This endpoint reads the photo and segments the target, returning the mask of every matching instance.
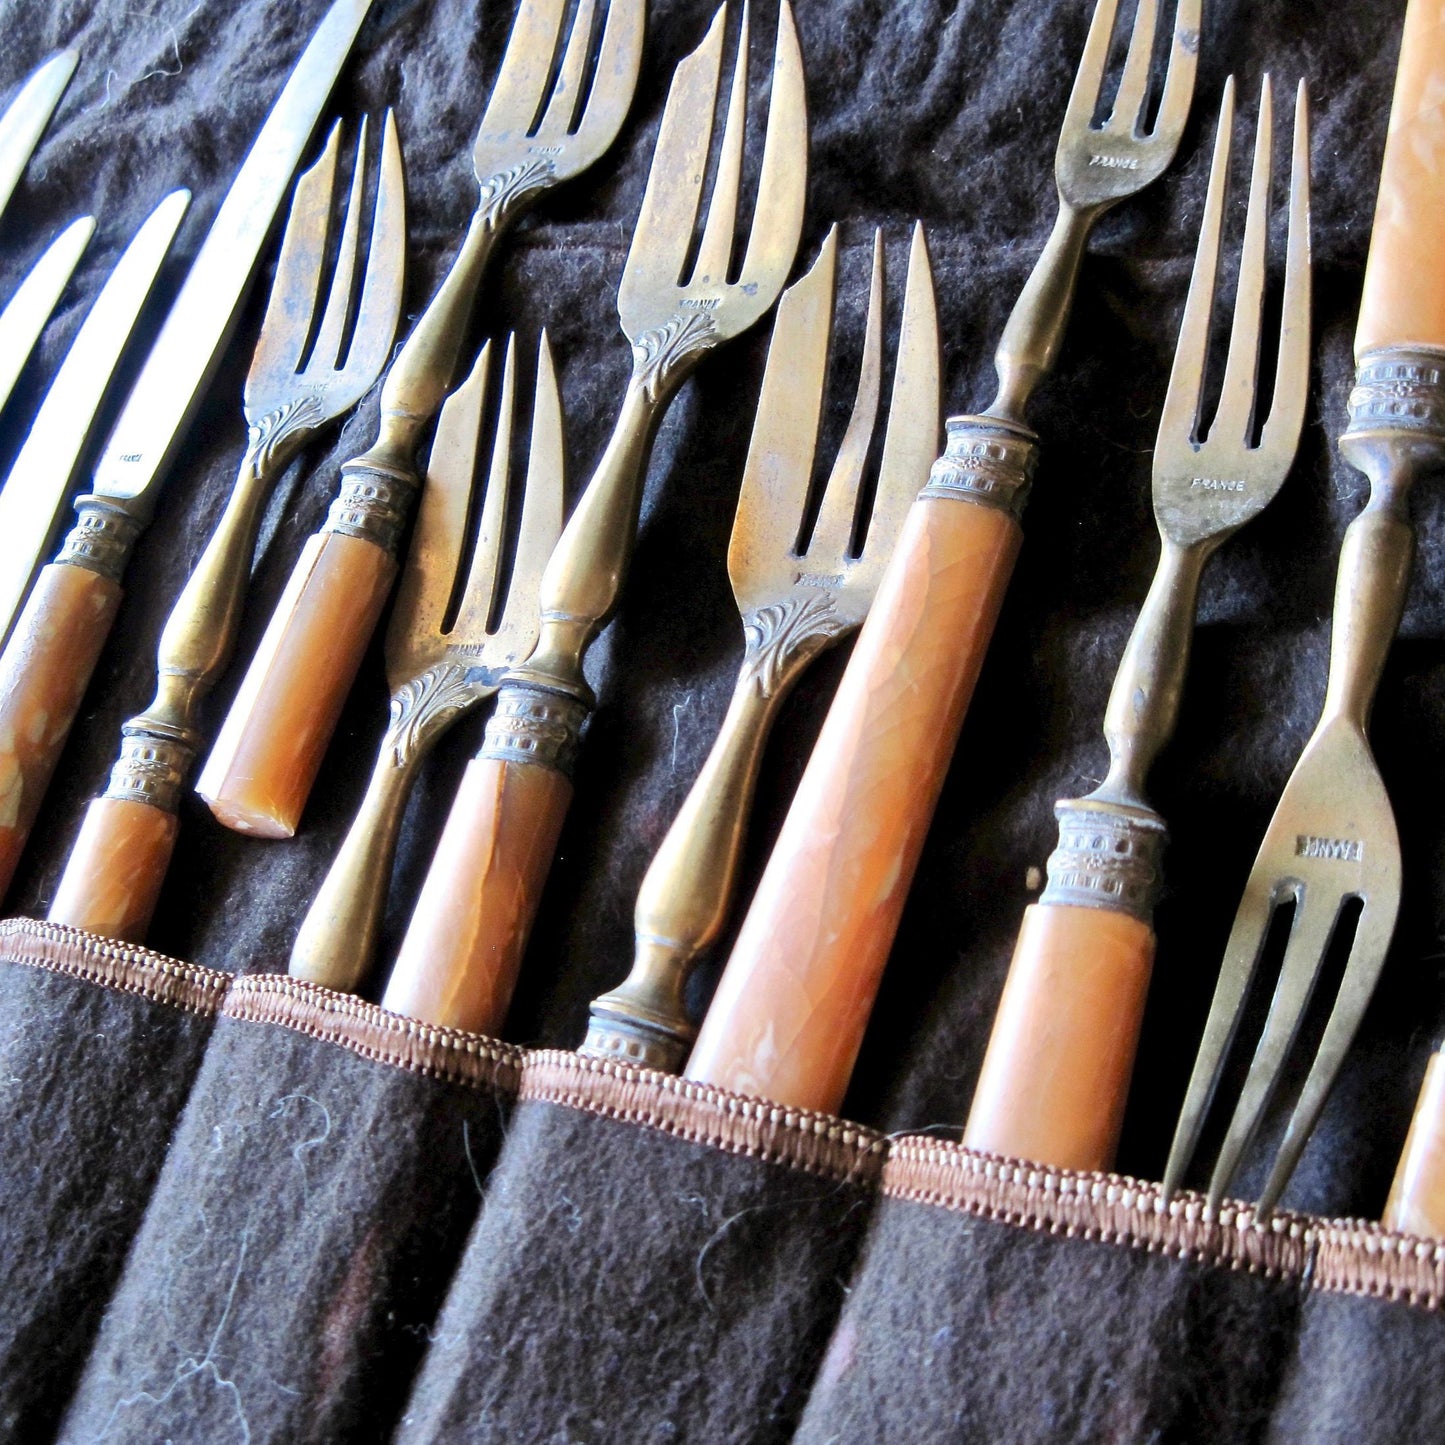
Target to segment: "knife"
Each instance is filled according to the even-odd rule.
[[[84,251],[94,230],[94,218],[87,216],[72,222],[47,248],[0,314],[0,410],[6,405],[14,386]]]
[[[52,55],[25,81],[0,120],[0,212],[4,211],[37,144],[77,66],[80,54],[71,48]]]
[[[52,532],[89,433],[191,198],[188,190],[169,193],[141,227],[112,272],[76,336],[39,409],[0,493],[0,642],[8,633]]]
[[[334,0],[270,112],[217,214],[121,413],[93,475],[93,491],[76,499],[77,520],[55,561],[42,569],[0,659],[0,890],[8,884],[119,605],[122,576],[135,540],[154,513],[158,487],[239,316],[243,296],[303,151],[373,0]]]

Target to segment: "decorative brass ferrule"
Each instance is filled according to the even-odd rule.
[[[56,561],[60,564],[80,566],[116,582],[121,581],[132,549],[144,525],[124,505],[102,495],[86,494],[77,498],[74,504],[79,519],[66,537]]]
[[[415,474],[400,468],[385,468],[361,458],[345,463],[341,470],[341,484],[338,496],[331,504],[323,531],[352,536],[371,543],[395,557],[412,506],[419,489],[419,480]]]
[[[1054,808],[1059,822],[1059,843],[1047,863],[1048,882],[1040,900],[1041,904],[1100,908],[1130,914],[1146,923],[1150,922],[1161,876],[1161,861],[1168,834],[1163,819],[1149,809],[1086,799],[1060,802]]]
[[[200,737],[195,733],[163,736],[154,724],[137,725],[138,720],[123,727],[120,755],[112,769],[104,798],[146,803],[172,815],[178,811],[180,793],[198,749]]]
[[[1445,351],[1410,348],[1389,348],[1367,353],[1359,359],[1355,384],[1349,399],[1350,422],[1338,445],[1347,461],[1369,477],[1373,488],[1383,488],[1382,503],[1407,489],[1418,473],[1445,463]],[[1372,490],[1371,505],[1377,500]]]
[[[1021,516],[1029,494],[1038,457],[1038,435],[1021,423],[984,415],[968,415],[949,418],[946,424],[947,440],[945,452],[934,464],[921,496],[966,501],[1003,510],[1016,519]]]
[[[543,766],[571,776],[580,744],[581,728],[588,715],[588,707],[569,694],[513,682],[501,688],[478,757],[507,763]]]

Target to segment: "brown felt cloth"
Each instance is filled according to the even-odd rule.
[[[844,1113],[882,1131],[956,1128],[966,1111],[1019,918],[1054,838],[1051,804],[1101,775],[1107,686],[1155,564],[1149,459],[1191,258],[1216,107],[1229,72],[1249,116],[1265,69],[1283,97],[1301,75],[1314,100],[1316,340],[1311,408],[1299,463],[1276,503],[1211,564],[1178,738],[1154,770],[1152,794],[1172,825],[1159,958],[1119,1167],[1157,1178],[1237,897],[1266,820],[1320,708],[1338,541],[1365,485],[1336,455],[1351,372],[1350,343],[1385,127],[1403,0],[1207,0],[1195,112],[1176,167],[1098,228],[1057,374],[1032,413],[1045,442],[1025,545]],[[455,1136],[475,1102],[430,1081],[411,1096],[332,1046],[231,1041],[199,1065],[208,1024],[132,998],[23,973],[7,1015],[21,1093],[2,1199],[5,1260],[43,1293],[33,1350],[22,1320],[0,1395],[51,1422],[69,1395],[128,1240],[141,1229],[85,1388],[112,1370],[118,1399],[152,1389],[170,1266],[148,1268],[139,1243],[183,1252],[176,1221],[208,1190],[225,1198],[188,1329],[217,1316],[258,1200],[267,1199],[294,1250],[296,1295],[269,1328],[247,1294],[242,1316],[262,1334],[235,1358],[264,1362],[307,1312],[324,1309],[322,1241],[352,1251],[361,1220],[387,1231],[391,1274],[333,1384],[268,1414],[248,1395],[250,1439],[384,1438],[418,1355],[406,1330],[439,1304],[450,1260],[480,1280],[474,1315],[459,1283],[442,1315],[475,1339],[502,1328],[486,1311],[505,1302],[508,1356],[474,1360],[474,1429],[438,1439],[785,1439],[822,1341],[851,1279],[849,1220],[820,1244],[821,1217],[761,1253],[758,1341],[791,1334],[786,1359],[744,1350],[734,1380],[702,1382],[694,1342],[732,1327],[699,1323],[694,1279],[661,1241],[690,1208],[674,1198],[638,1214],[637,1257],[671,1260],[641,1316],[596,1312],[624,1233],[617,1170],[698,1196],[700,1218],[797,1181],[780,1165],[777,1185],[757,1185],[750,1161],[719,1154],[706,1168],[679,1141],[610,1153],[589,1116],[555,1172],[505,1151],[507,1177],[536,1191],[539,1260],[560,1244],[574,1183],[579,1277],[595,1282],[560,1329],[556,1298],[514,1286],[475,1262],[475,1241],[526,1242],[515,1195],[483,1214],[472,1249],[461,1253],[469,1188]],[[858,1298],[912,1314],[912,1326],[871,1345],[876,1388],[863,1378],[821,1395],[807,1416],[812,1439],[1401,1439],[1386,1405],[1445,1439],[1411,1371],[1438,1371],[1440,1326],[1433,1312],[1403,1304],[1312,1297],[1295,1317],[1272,1289],[1238,1290],[1217,1268],[1198,1288],[1210,1298],[1182,1316],[1163,1297],[1195,1278],[1145,1255],[1071,1240],[1068,1279],[1037,1273],[1033,1235],[946,1216],[895,1247],[870,1241]],[[899,262],[913,217],[929,229],[947,359],[945,397],[958,412],[991,396],[991,347],[1054,218],[1050,158],[1090,9],[1082,0],[797,0],[813,128],[809,207],[800,266],[839,220],[843,237],[837,367],[824,450],[837,442],[850,400],[875,225]],[[722,561],[765,350],[766,327],[706,362],[662,427],[645,496],[642,531],[620,613],[589,662],[600,699],[578,772],[578,789],[505,1037],[551,1048],[582,1038],[588,1001],[625,973],[642,872],[699,766],[725,706],[741,644]],[[0,227],[0,296],[70,216],[92,209],[98,237],[4,420],[6,456],[121,247],[161,195],[178,184],[196,195],[179,253],[187,257],[323,8],[322,0],[10,0],[0,5],[0,82],[13,87],[51,48],[76,43],[81,69]],[[1325,1214],[1378,1215],[1444,1001],[1440,984],[1441,770],[1445,767],[1443,492],[1419,488],[1420,555],[1400,641],[1384,676],[1372,733],[1402,831],[1407,883],[1399,931],[1372,1010],[1286,1202]],[[486,284],[476,337],[550,328],[568,416],[571,495],[605,443],[629,360],[613,300],[672,67],[699,40],[711,0],[652,0],[647,54],[633,114],[611,156],[550,197],[508,240]],[[239,403],[260,291],[181,451],[127,580],[127,597],[8,904],[43,916],[85,804],[103,786],[122,722],[151,697],[155,644],[167,611],[216,520],[243,444]],[[358,802],[385,712],[379,646],[369,655],[297,839],[249,841],[217,827],[193,799],[151,938],[161,951],[220,971],[283,969],[295,929]],[[407,157],[412,243],[407,312],[430,297],[476,199],[469,146],[511,19],[501,0],[378,0],[335,99],[342,115],[395,106]],[[292,468],[263,529],[239,656],[253,648],[304,540],[321,523],[343,459],[370,439],[376,398]],[[781,720],[767,756],[744,887],[752,886],[841,664],[815,667]],[[459,775],[480,731],[474,719],[432,760],[410,812],[386,923],[395,946]],[[336,1173],[308,1215],[294,1192],[305,1120],[274,1109],[289,1092],[322,1098],[359,1194]],[[654,1416],[616,1415],[596,1404],[594,1362],[570,1371],[558,1361],[588,1349],[589,1327],[636,1335],[636,1357],[619,1357],[617,1396],[656,1395]],[[258,1128],[264,1147],[182,1173],[176,1147],[205,1148],[204,1125]],[[416,1409],[461,1409],[441,1364],[427,1363]],[[1049,1392],[1086,1376],[1131,1404],[1094,1413],[1082,1382],[1051,1412]],[[217,1416],[179,1416],[174,1438],[214,1442]],[[568,1128],[530,1123],[538,1150],[562,1149]],[[511,1402],[516,1358],[549,1362]],[[918,1346],[932,1309],[956,1338]],[[775,21],[768,2],[753,16],[761,56]],[[107,1412],[83,1416],[92,1435],[120,1428]],[[665,1351],[657,1330],[703,1330]],[[46,1437],[9,1414],[10,1439]],[[219,722],[241,670],[211,701]],[[207,1085],[181,1118],[190,1074]]]

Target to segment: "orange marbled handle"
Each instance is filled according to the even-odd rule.
[[[1445,1240],[1445,1053],[1437,1052],[1430,1060],[1383,1217],[1386,1228],[1419,1237]]]
[[[841,1105],[921,849],[998,614],[1022,535],[1016,519],[998,508],[924,494],[914,503],[711,1005],[686,1071],[688,1077],[797,1106],[832,1112]]]
[[[257,836],[280,838],[293,836],[341,711],[398,570],[396,560],[381,546],[345,533],[321,532],[309,538],[195,788],[224,826]]]
[[[437,1025],[496,1035],[505,1020],[528,937],[573,791],[566,774],[543,765],[504,761],[483,756],[472,760],[462,781],[382,1001],[384,1008]]]
[[[144,802],[101,796],[90,804],[48,916],[51,921],[71,925],[106,937],[137,943],[143,941],[168,869],[178,830],[177,815]]]
[[[42,568],[0,661],[0,895],[7,891],[30,831],[120,603],[123,588],[113,580],[83,566],[51,564]]]
[[[1097,908],[1036,903],[1025,914],[965,1130],[964,1143],[971,1148],[1074,1170],[1105,1170],[1112,1167],[1136,1049],[1154,953],[1154,935],[1149,925],[1130,915]]]

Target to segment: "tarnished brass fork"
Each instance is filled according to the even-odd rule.
[[[655,430],[676,390],[704,356],[756,323],[776,302],[792,265],[801,232],[806,173],[807,129],[802,61],[790,5],[781,0],[768,120],[752,226],[736,279],[731,281],[747,120],[748,10],[744,7],[727,114],[705,226],[692,265],[688,265],[706,177],[720,77],[727,6],[720,7],[701,46],[678,66],[671,84],[641,210],[617,299],[623,330],[633,347],[633,368],[613,434],[548,563],[542,582],[542,632],[531,658],[506,677],[484,741],[463,781],[383,1000],[385,1007],[436,1023],[487,1031],[499,1028],[572,792],[569,774],[583,722],[595,701],[581,671],[585,651],[616,605],[634,542],[643,480]]]
[[[292,836],[350,688],[398,571],[396,552],[420,484],[415,454],[424,431],[449,393],[483,271],[500,237],[543,193],[583,173],[612,146],[630,106],[639,72],[646,21],[646,0],[608,0],[604,17],[599,0],[521,0],[472,153],[480,196],[464,240],[444,280],[387,374],[382,392],[379,436],[369,450],[342,466],[340,491],[322,530],[309,539],[245,682],[203,769],[196,789],[224,825],[262,837]]]
[[[837,230],[830,234],[814,267],[780,301],[728,553],[729,576],[742,621],[745,649],[730,707],[708,758],[644,878],[635,910],[636,947],[632,974],[619,988],[595,1001],[583,1053],[619,1055],[670,1073],[679,1070],[695,1032],[684,1007],[684,988],[696,958],[715,941],[728,917],[762,750],[780,706],[814,657],[857,630],[867,612],[909,505],[928,475],[941,431],[939,335],[927,250],[921,225],[914,230],[885,440],[861,547],[856,546],[867,466],[882,396],[885,261],[882,234],[876,236],[863,351],[855,402],[809,535],[800,540],[811,484],[828,369],[837,262]]]
[[[353,408],[379,377],[390,352],[400,314],[405,260],[404,168],[394,120],[388,113],[382,142],[380,172],[365,263],[361,262],[363,194],[367,170],[365,121],[360,130],[344,224],[323,306],[322,294],[336,187],[340,124],[334,128],[321,157],[297,183],[262,329],[245,384],[244,409],[249,441],[224,511],[168,619],[159,644],[157,693],[147,710],[123,725],[120,755],[103,796],[91,803],[50,910],[50,919],[133,942],[144,936],[176,842],[179,793],[203,741],[200,709],[229,662],[241,616],[261,517],[275,482],[298,451],[324,427]]]
[[[1250,191],[1227,356],[1217,407],[1205,431],[1205,385],[1223,229],[1234,116],[1234,80],[1226,85],[1195,264],[1153,458],[1153,501],[1162,546],[1158,567],[1118,669],[1104,721],[1110,764],[1105,780],[1086,797],[1058,802],[1059,842],[1048,863],[1048,883],[1039,902],[1026,910],[964,1134],[967,1146],[1070,1169],[1097,1170],[1112,1167],[1155,951],[1152,916],[1166,834],[1165,821],[1147,799],[1147,774],[1175,730],[1184,689],[1202,571],[1218,547],[1274,500],[1294,462],[1304,420],[1309,379],[1311,282],[1307,98],[1301,84],[1296,109],[1285,269],[1274,375],[1263,388],[1260,377],[1272,170],[1272,93],[1268,76],[1262,86]]]
[[[421,506],[386,640],[386,665],[391,694],[388,725],[368,788],[354,822],[298,933],[290,958],[289,973],[346,992],[363,983],[373,958],[405,805],[421,762],[455,723],[494,694],[506,670],[528,655],[540,632],[539,581],[562,526],[564,455],[562,412],[546,333],[539,344],[528,458],[514,548],[508,549],[508,513],[514,510],[511,459],[517,385],[514,337],[508,339],[499,386],[485,495],[475,543],[469,546],[467,525],[491,381],[493,344],[484,347],[470,376],[443,407],[432,447]],[[447,620],[456,579],[465,564],[466,579],[453,620]]]

